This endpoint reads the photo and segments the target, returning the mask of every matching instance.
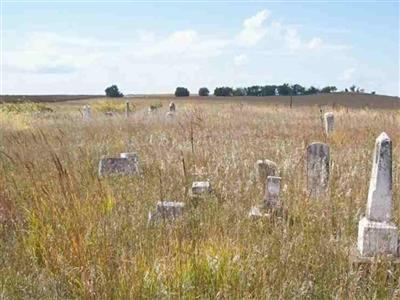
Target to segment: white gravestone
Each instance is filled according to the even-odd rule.
[[[150,211],[148,220],[150,224],[151,223],[156,222],[162,220],[174,220],[183,215],[184,208],[185,204],[182,202],[166,201],[158,202],[156,208],[156,212],[152,213]]]
[[[326,144],[318,142],[314,142],[307,147],[307,186],[310,197],[317,197],[321,196],[326,195],[328,189],[329,177],[329,171],[330,157],[329,146]]]
[[[333,133],[334,127],[334,114],[332,112],[328,112],[324,114],[324,120],[325,132],[328,136],[332,131]]]
[[[209,181],[197,181],[192,183],[191,194],[191,196],[196,197],[206,196],[211,194],[212,190],[211,185]]]
[[[91,109],[89,105],[85,105],[83,108],[83,119],[86,121],[90,120],[92,116],[91,111]]]
[[[387,134],[383,132],[376,140],[371,177],[369,187],[366,216],[360,220],[358,227],[358,242],[357,247],[361,256],[369,257],[381,254],[390,254],[396,256],[398,255],[398,233],[396,225],[392,221],[392,143]]]
[[[114,175],[133,175],[139,172],[138,163],[138,158],[136,154],[128,153],[121,153],[120,157],[105,157],[100,160],[99,165],[99,176]]]
[[[255,172],[257,180],[263,184],[265,184],[266,181],[268,176],[274,176],[278,175],[278,169],[276,163],[267,159],[263,160],[257,160],[254,166],[255,168]]]

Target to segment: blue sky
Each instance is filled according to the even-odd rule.
[[[212,90],[217,86],[240,86],[291,83],[321,87],[335,84],[340,90],[354,84],[368,91],[375,91],[380,94],[399,96],[399,1],[359,1],[302,1],[280,2],[222,1],[129,2],[107,1],[14,1],[2,2],[2,71],[1,94],[102,94],[106,86],[116,83],[124,93],[172,93],[176,86],[186,86],[195,94],[202,85]]]

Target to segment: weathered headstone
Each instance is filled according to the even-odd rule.
[[[307,147],[307,184],[309,195],[312,197],[317,197],[326,195],[328,189],[329,177],[330,154],[328,145],[323,143],[318,142],[314,142]]]
[[[91,109],[89,105],[85,105],[83,108],[83,119],[86,121],[90,120],[92,118]]]
[[[334,114],[332,112],[328,112],[324,114],[324,120],[325,132],[328,136],[332,131],[333,133],[334,127]]]
[[[281,177],[273,176],[268,176],[265,185],[265,193],[264,197],[263,202],[259,205],[252,207],[249,213],[249,217],[256,218],[266,216],[271,212],[279,210],[282,206],[279,199],[280,187]]]
[[[268,176],[267,178],[265,191],[264,202],[264,207],[267,208],[272,208],[276,207],[280,205],[279,200],[280,187],[281,177],[273,176]]]
[[[169,111],[173,113],[174,113],[176,109],[174,101],[173,103],[172,101],[169,105]]]
[[[138,161],[137,157],[105,157],[100,160],[99,165],[99,176],[114,175],[133,175],[139,172],[138,165]],[[122,153],[121,156],[126,154],[127,153]]]
[[[267,159],[263,160],[257,160],[254,166],[255,170],[256,179],[264,185],[266,181],[268,176],[274,176],[278,175],[278,169],[276,163]]]
[[[209,195],[212,191],[211,185],[209,181],[196,181],[192,183],[191,194],[192,197],[200,197]]]
[[[153,223],[162,220],[174,220],[183,215],[184,208],[185,204],[182,202],[165,201],[161,201],[157,203],[156,209],[155,213],[149,212],[149,217],[148,219],[149,223]]]
[[[128,118],[129,118],[130,110],[130,104],[127,100],[126,102],[125,113],[125,117]]]
[[[396,226],[392,221],[392,143],[387,134],[383,132],[376,140],[371,177],[369,187],[366,216],[359,221],[358,230],[358,240],[357,247],[361,256],[368,257],[385,254],[389,254],[394,256],[398,256],[398,231]]]

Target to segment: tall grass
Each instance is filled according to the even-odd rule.
[[[285,107],[261,105],[216,103],[196,105],[180,102],[175,119],[166,119],[164,113],[149,115],[134,113],[129,119],[97,117],[89,122],[82,121],[78,112],[55,110],[51,117],[31,121],[29,128],[3,126],[0,148],[0,298],[63,298],[130,298],[204,299],[281,298],[349,299],[354,298],[398,298],[400,271],[389,263],[373,264],[368,273],[349,265],[349,253],[356,243],[357,223],[365,208],[374,141],[381,131],[386,131],[393,140],[395,221],[399,223],[400,116],[398,111],[335,110],[335,131],[328,139],[324,136],[318,108],[305,108],[290,109]],[[287,213],[287,217],[254,221],[246,217],[250,207],[262,200],[262,187],[250,180],[254,161],[265,158],[276,161],[282,178],[282,199]],[[312,141],[326,141],[331,147],[330,199],[309,200],[305,191],[305,148]],[[98,179],[97,172],[99,157],[133,150],[138,153],[143,176]],[[147,226],[147,212],[154,209],[157,201],[166,199],[187,203],[185,215],[174,223]],[[192,181],[209,179],[215,191],[214,195],[195,206],[186,195]]]

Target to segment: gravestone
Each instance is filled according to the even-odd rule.
[[[257,160],[254,166],[255,170],[256,179],[264,185],[266,181],[268,176],[274,176],[278,175],[278,169],[276,163],[267,159],[263,160]]]
[[[148,221],[151,223],[157,222],[163,220],[174,220],[183,215],[185,205],[183,202],[163,201],[159,201],[156,206],[156,210],[154,213],[150,212],[149,213]]]
[[[134,157],[128,155],[128,153],[122,153],[120,157],[105,157],[100,160],[99,165],[99,176],[116,175],[133,175],[139,172],[138,164],[138,160],[137,155]]]
[[[249,217],[256,218],[264,216],[268,216],[270,212],[278,211],[282,206],[279,199],[280,187],[281,177],[273,176],[268,176],[265,185],[265,193],[264,197],[263,202],[259,205],[252,207],[249,213]]]
[[[392,221],[392,143],[388,135],[383,132],[376,140],[374,153],[372,170],[369,187],[366,214],[359,222],[358,229],[358,240],[357,247],[360,255],[366,257],[371,257],[377,255],[390,254],[388,255],[398,256],[398,232],[397,227]]]
[[[172,101],[169,105],[169,112],[170,112],[174,113],[176,109],[174,101],[173,103]]]
[[[125,117],[128,118],[129,118],[130,110],[130,105],[128,101],[126,101],[125,113]]]
[[[280,187],[281,177],[273,176],[268,176],[267,178],[265,191],[264,202],[264,207],[266,208],[273,207],[271,208],[277,207],[280,205],[279,200]]]
[[[89,105],[85,105],[83,108],[83,119],[86,121],[91,120],[92,116],[91,111],[91,109]]]
[[[319,197],[323,196],[327,194],[329,179],[329,171],[330,157],[329,146],[326,144],[318,142],[314,142],[307,147],[307,186],[310,197]]]
[[[334,127],[334,114],[332,112],[328,112],[324,114],[324,121],[325,131],[326,135],[329,135],[332,131],[333,133]]]
[[[211,185],[209,181],[196,181],[192,183],[191,194],[192,197],[201,197],[210,195],[212,191]]]

